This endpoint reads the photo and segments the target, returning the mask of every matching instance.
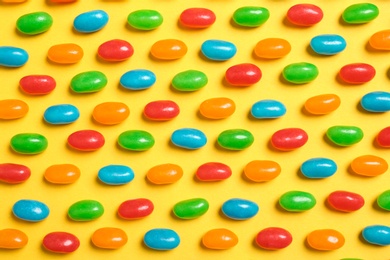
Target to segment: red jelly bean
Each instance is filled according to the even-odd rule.
[[[180,111],[180,109],[178,105],[174,102],[169,100],[158,100],[160,101],[155,101],[148,103],[145,107],[143,112],[145,117],[151,120],[158,121],[165,121],[170,120],[174,118],[179,115]]]
[[[179,20],[182,25],[186,27],[193,28],[206,28],[210,26],[215,22],[216,18],[214,12],[208,9],[204,8],[188,8],[182,12],[179,18]]]
[[[288,21],[295,25],[301,26],[305,26],[305,27],[314,25],[318,23],[322,20],[323,16],[323,12],[320,7],[317,6],[312,4],[298,4],[293,6],[289,9],[287,13],[287,17]]]
[[[390,148],[390,127],[385,127],[387,128],[382,129],[377,136],[376,139],[377,144],[382,147],[389,148]]]
[[[243,87],[252,85],[260,81],[262,74],[261,70],[256,65],[248,63],[242,63],[244,64],[239,64],[232,66],[226,71],[225,76],[226,81],[230,84],[234,86]]]
[[[27,180],[31,175],[31,170],[26,166],[18,164],[8,163],[2,163],[4,164],[0,164],[0,181],[5,182],[11,184],[16,184],[21,183]]]
[[[69,136],[67,141],[68,141],[69,146],[77,150],[84,151],[94,151],[100,148],[104,145],[105,141],[104,136],[100,133],[94,130],[81,130],[73,133]]]
[[[291,244],[292,240],[292,235],[286,230],[282,228],[276,227],[270,227],[262,230],[257,234],[256,239],[256,244],[260,247],[264,249],[271,250],[276,250],[285,248]]]
[[[117,39],[113,39],[105,42],[99,46],[98,51],[98,56],[102,59],[106,61],[114,62],[127,60],[129,58],[133,55],[134,51],[133,46],[128,42],[124,40]]]
[[[24,77],[20,80],[19,84],[21,88],[26,94],[33,95],[45,95],[50,93],[54,90],[56,86],[56,82],[55,79],[50,76],[46,75],[29,75]]]
[[[118,214],[121,218],[129,220],[144,218],[152,213],[154,209],[154,207],[153,203],[149,199],[143,198],[137,198],[139,199],[134,199],[125,201],[119,206],[118,210]]]
[[[308,135],[307,134],[303,129],[297,128],[285,128],[287,129],[282,129],[274,133],[271,138],[271,144],[277,149],[285,151],[288,151],[296,149],[302,146],[306,143],[308,139]]]
[[[344,191],[336,191],[329,194],[329,195],[327,199],[328,204],[335,209],[339,211],[346,212],[352,212],[358,210],[363,207],[365,203],[364,198],[360,195],[352,192]]]
[[[351,84],[361,84],[366,83],[373,79],[376,73],[376,71],[374,67],[369,64],[363,63],[351,63],[353,64],[348,64],[344,66],[340,69],[339,74],[340,78],[345,82]]]
[[[222,163],[216,162],[209,162],[200,166],[197,170],[196,175],[199,180],[204,181],[217,181],[224,180],[228,178],[232,175],[232,171],[230,167],[227,165]]]
[[[73,252],[77,250],[80,244],[80,242],[78,238],[74,235],[70,233],[64,232],[53,232],[46,235],[43,240],[43,245],[46,250],[56,253],[63,253],[61,254],[69,253]]]

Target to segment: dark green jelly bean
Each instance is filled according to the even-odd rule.
[[[385,210],[390,211],[390,190],[386,190],[378,196],[377,201],[378,206]]]
[[[269,10],[263,7],[251,6],[247,6],[239,8],[233,13],[233,21],[237,24],[241,26],[250,27],[257,27],[263,24],[268,20],[270,15]]]
[[[19,153],[24,154],[37,154],[42,152],[47,149],[48,144],[48,140],[43,135],[35,133],[22,133],[14,136],[12,138],[10,143],[13,150]]]
[[[86,71],[88,72],[83,72],[78,74],[72,78],[70,86],[73,91],[77,93],[91,93],[96,92],[101,90],[106,86],[108,81],[106,76],[102,72],[96,71]]]
[[[314,80],[318,76],[319,72],[317,67],[313,64],[305,62],[301,62],[297,63],[294,63],[289,65],[284,68],[282,74],[285,80],[292,83],[297,84],[302,84],[310,82]]]
[[[158,11],[154,10],[150,10],[144,9],[146,10],[138,10],[133,12],[128,15],[127,20],[128,24],[134,28],[138,29],[139,30],[151,30],[155,29],[160,26],[163,22],[163,18],[161,14]]]
[[[208,79],[205,73],[202,72],[197,70],[188,70],[179,73],[175,75],[172,81],[172,85],[176,90],[188,92],[192,91],[196,91],[202,88],[208,83]]]
[[[217,141],[220,146],[226,149],[233,150],[242,150],[252,145],[254,141],[254,136],[249,131],[242,129],[229,129],[231,130],[226,130],[221,133],[218,137]]]
[[[153,147],[155,140],[153,136],[148,132],[141,130],[131,130],[123,132],[119,137],[118,140],[118,144],[123,148],[128,150],[139,151],[144,151],[149,149]]]
[[[45,12],[35,12],[27,14],[26,14],[18,18],[16,25],[17,29],[22,33],[29,35],[34,35],[39,34],[45,32],[50,29],[53,23],[53,19],[52,19],[51,15]]]
[[[301,191],[290,191],[285,193],[280,197],[279,202],[280,206],[284,209],[288,211],[299,212],[310,210],[312,208],[316,205],[316,201],[315,197],[311,194],[307,192]]]
[[[71,205],[69,209],[68,210],[68,215],[72,220],[79,221],[90,221],[98,218],[102,216],[104,212],[104,209],[101,203],[97,201],[93,200],[81,200]]]
[[[352,24],[360,24],[369,22],[375,19],[379,14],[379,10],[377,6],[373,4],[369,3],[357,3],[359,4],[354,4],[347,7],[344,11],[342,15],[342,19],[347,23]]]
[[[362,130],[360,128],[353,126],[333,126],[328,129],[326,133],[327,137],[334,143],[340,146],[349,146],[357,143],[361,141],[362,140],[364,135]]]
[[[207,212],[209,208],[209,204],[208,201],[202,198],[193,198],[195,199],[190,199],[182,201],[178,203],[173,207],[173,211],[175,215],[179,218],[184,219],[192,219],[197,218],[201,216]]]

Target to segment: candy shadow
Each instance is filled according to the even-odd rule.
[[[283,73],[280,73],[279,76],[279,81],[284,85],[286,85],[292,87],[297,87],[301,86],[306,85],[306,83],[300,84],[296,84],[288,81],[283,77]]]
[[[386,73],[386,75],[390,80],[390,68],[389,68]]]
[[[288,20],[287,16],[285,16],[282,21],[282,24],[287,27],[292,28],[299,29],[299,30],[311,28],[312,26],[302,26],[296,25],[292,23]],[[312,25],[314,26],[316,25]]]
[[[328,55],[324,55],[316,53],[311,47],[309,43],[306,48],[307,53],[311,56],[314,57],[324,59],[333,57],[333,56],[337,54]]]
[[[373,209],[381,212],[387,214],[389,213],[389,211],[384,209],[379,206],[376,199],[372,202],[372,207]]]
[[[388,51],[384,50],[382,50],[374,49],[370,44],[368,40],[367,43],[365,45],[365,50],[372,53],[376,53],[378,54],[385,53]]]
[[[326,133],[324,133],[323,137],[323,141],[329,145],[335,148],[340,149],[345,149],[349,147],[350,146],[341,146],[334,143],[327,137]]]
[[[217,139],[214,143],[214,148],[221,152],[230,153],[238,153],[242,151],[243,150],[232,150],[224,148],[218,144],[218,140]]]
[[[359,101],[356,105],[357,110],[361,113],[363,114],[372,116],[384,114],[386,112],[370,112],[364,109]]]

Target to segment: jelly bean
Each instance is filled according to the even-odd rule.
[[[74,235],[70,233],[66,232],[52,232],[45,235],[45,236],[42,243],[44,248],[49,251],[55,253],[65,254],[74,252],[75,251],[79,248],[80,244],[80,242],[78,238]]]
[[[254,140],[254,135],[253,137],[252,133],[244,129],[230,129],[224,131],[220,133],[218,137],[217,142],[221,147],[230,150],[241,150],[245,149],[249,147],[253,144]]]
[[[251,112],[251,114],[254,118],[261,119],[278,118],[282,116],[286,113],[286,108],[283,103],[279,102],[281,101],[266,99],[268,100],[263,100],[259,101],[252,105]]]
[[[373,34],[369,39],[369,43],[372,48],[378,50],[382,50],[386,51],[390,50],[390,29],[386,30],[379,31]]]
[[[106,75],[99,71],[87,71],[78,74],[71,79],[70,87],[74,92],[82,94],[85,93],[92,93],[97,92],[101,90],[107,85],[108,81]]]
[[[316,205],[316,201],[315,197],[311,194],[307,192],[301,191],[290,191],[285,193],[280,197],[279,201],[279,205],[284,209],[288,211],[295,212],[299,212],[306,211],[311,209]]]
[[[29,57],[28,53],[23,49],[17,47],[9,46],[0,46],[0,66],[9,67],[20,67],[22,66],[28,61]]]
[[[260,58],[269,59],[276,59],[281,58],[285,56],[290,53],[291,49],[291,45],[290,44],[287,40],[279,38],[267,38],[258,42],[255,47],[254,50],[255,55]]]
[[[18,249],[22,248],[27,245],[28,241],[28,239],[27,235],[23,232],[17,229],[13,229],[9,228],[8,229],[4,229],[0,230],[0,248],[3,249]]]
[[[118,209],[118,215],[122,218],[128,220],[138,219],[143,218],[150,215],[153,211],[154,210],[154,206],[152,202],[148,199],[144,198],[139,198],[137,199],[127,200],[121,203]]]
[[[172,80],[172,85],[176,90],[181,91],[196,91],[204,87],[208,82],[208,78],[206,74],[201,71],[195,70],[186,70],[176,74]]]
[[[373,4],[369,3],[357,3],[359,4],[354,4],[349,6],[344,10],[342,14],[342,18],[346,23],[351,24],[360,24],[369,22],[375,19],[379,14],[379,10],[377,6]]]
[[[244,169],[244,173],[247,178],[252,181],[257,182],[264,182],[272,180],[279,176],[281,169],[280,165],[276,162],[268,160],[253,160],[246,165]]]
[[[140,30],[152,30],[158,28],[163,22],[163,17],[158,11],[154,10],[141,9],[143,10],[138,10],[133,12],[128,15],[127,20],[128,24],[134,28]]]
[[[31,95],[45,95],[50,93],[54,90],[56,86],[56,82],[54,78],[50,76],[46,75],[30,75],[23,77],[19,82],[19,84],[24,93]]]
[[[94,130],[80,130],[75,132],[74,132],[70,135],[68,137],[67,141],[68,145],[74,149],[81,151],[94,151],[100,149],[105,143],[105,139],[103,135],[99,132]]]
[[[170,250],[174,249],[179,246],[180,242],[180,238],[178,234],[174,231],[170,229],[161,228],[157,228],[155,229],[149,230],[144,236],[143,240],[146,246],[152,249],[157,250]]]
[[[283,70],[282,74],[284,79],[289,82],[295,84],[303,84],[308,83],[316,79],[319,73],[317,67],[313,64],[305,62],[300,62],[296,63],[293,63],[289,65],[286,66]]]
[[[92,113],[92,116],[95,121],[101,124],[106,125],[115,125],[120,123],[127,119],[130,113],[130,111],[128,107],[125,103],[119,102],[105,102],[97,105],[94,109]]]
[[[48,143],[47,138],[42,135],[37,133],[22,133],[20,134],[14,135],[11,139],[10,143],[11,147],[15,152],[23,154],[37,154],[42,152],[47,149]]]
[[[308,136],[306,132],[302,129],[298,128],[286,128],[277,131],[272,135],[271,139],[271,143],[273,147],[279,150],[286,151],[290,151],[301,147],[306,144],[308,140]]]
[[[6,99],[4,100],[0,100],[0,119],[5,120],[17,119],[25,116],[29,110],[29,108],[28,104],[21,100],[15,99]]]
[[[307,160],[301,165],[300,170],[303,175],[308,178],[315,179],[322,178],[326,178],[331,176],[335,174],[337,170],[337,165],[333,160],[326,158],[313,158],[308,160]]]
[[[324,35],[319,35],[312,38],[310,42],[310,47],[311,45],[312,50],[318,54],[325,55],[333,55],[337,54],[341,52],[345,49],[347,44],[345,40],[342,36],[334,34],[322,34]]]
[[[240,64],[234,65],[228,68],[225,73],[225,78],[227,82],[231,85],[239,87],[244,87],[252,85],[260,81],[262,74],[261,70],[256,65],[249,63],[244,63]]]
[[[372,177],[380,175],[384,173],[388,170],[388,165],[387,161],[380,157],[373,155],[364,155],[362,156],[356,157],[351,163],[351,169],[357,174],[365,176],[370,176]]]
[[[183,41],[175,39],[163,39],[165,40],[160,40],[154,43],[152,46],[150,51],[152,56],[157,59],[164,60],[173,60],[181,58],[186,54],[188,49],[186,45]]]
[[[120,83],[124,88],[132,90],[141,90],[149,88],[156,82],[156,77],[154,73],[152,71],[143,69],[137,69],[135,70],[131,70],[123,74],[120,79]]]
[[[351,212],[356,211],[363,207],[365,203],[364,198],[360,195],[356,193],[345,191],[334,191],[327,197],[327,201],[330,206],[336,210],[344,212]]]
[[[128,42],[124,40],[118,39],[114,39],[105,42],[100,45],[97,52],[99,57],[105,61],[114,62],[124,61],[130,58],[134,53],[134,49],[132,45]]]
[[[149,132],[141,130],[129,130],[120,134],[118,138],[118,144],[123,148],[128,150],[137,151],[143,151],[148,150],[153,147],[155,143],[155,139],[154,138]]]
[[[360,128],[353,126],[332,126],[334,127],[330,127],[327,131],[326,134],[330,141],[331,141],[335,144],[341,146],[349,146],[357,143],[361,141],[364,135],[362,130]]]
[[[25,221],[32,222],[37,222],[42,221],[48,217],[50,212],[50,211],[47,205],[39,201],[35,200],[28,200],[25,199],[17,201],[13,206],[12,209],[13,214],[18,218]]]
[[[108,249],[117,249],[123,246],[127,243],[128,239],[127,234],[122,229],[118,228],[108,227],[103,227],[105,228],[100,228],[95,231],[92,235],[91,240],[94,245],[99,248]]]
[[[311,114],[316,115],[325,115],[330,113],[334,111],[340,106],[341,102],[341,101],[338,95],[334,94],[323,94],[315,96],[314,96],[306,100],[305,105],[304,103],[305,110]]]
[[[379,132],[376,138],[376,143],[381,147],[387,148],[390,147],[390,127],[385,127]]]
[[[71,219],[75,221],[89,221],[94,220],[102,216],[104,212],[104,209],[101,203],[95,200],[81,200],[71,205],[68,210],[68,217]]]
[[[174,101],[168,100],[157,100],[159,101],[154,101],[147,104],[143,110],[143,114],[147,119],[155,121],[167,121],[172,119],[178,116],[180,112],[180,108],[179,107]]]
[[[219,40],[207,40],[202,43],[201,47],[201,51],[205,57],[211,60],[220,61],[225,61],[230,59],[234,57],[237,51],[237,50],[236,46],[232,43],[227,41]]]
[[[60,44],[54,45],[48,49],[48,59],[53,62],[55,63],[62,64],[73,64],[78,62],[82,59],[84,54],[83,50],[79,45],[71,43],[67,43],[63,44]]]
[[[291,244],[293,239],[291,233],[286,230],[282,228],[276,227],[270,227],[262,230],[258,233],[255,240],[257,245],[262,248],[264,249],[271,250],[277,250],[282,249],[287,247]]]
[[[205,134],[201,131],[197,129],[191,128],[182,128],[177,130],[176,130],[172,133],[171,138],[171,142],[175,145],[182,148],[189,149],[197,149],[201,148],[206,145],[207,141],[207,138]]]
[[[322,20],[323,16],[323,12],[321,8],[315,5],[311,4],[297,4],[291,7],[290,7],[288,11],[287,12],[287,20],[291,23],[298,26],[303,26],[305,27],[312,26],[318,23]]]
[[[380,91],[373,91],[375,92],[371,92],[364,95],[361,100],[360,103],[363,109],[369,112],[372,112],[377,113],[390,111],[390,92]]]
[[[232,99],[223,97],[219,97],[217,98],[211,98],[204,101],[200,104],[199,111],[201,115],[209,119],[223,119],[228,117],[232,115],[235,111],[236,107],[235,103]]]
[[[224,202],[221,209],[225,216],[232,219],[237,220],[245,220],[253,217],[258,213],[259,209],[258,205],[255,202],[248,200],[238,198],[234,198],[228,200]]]
[[[182,178],[183,174],[183,170],[179,165],[167,163],[168,164],[163,164],[157,165],[149,169],[146,176],[147,178],[151,183],[160,185],[163,184],[171,184],[176,182]]]
[[[49,166],[45,171],[44,176],[44,178],[49,182],[55,184],[71,184],[77,181],[80,177],[81,173],[80,169],[76,166],[72,164],[57,164]]]
[[[0,181],[3,182],[11,184],[18,184],[26,181],[31,176],[31,172],[30,168],[24,165],[11,163],[1,163],[0,166]]]
[[[222,163],[216,162],[208,162],[199,166],[196,172],[196,176],[198,180],[205,181],[219,181],[224,180],[228,178],[232,175],[232,171],[230,167],[227,165]]]
[[[67,124],[75,122],[79,117],[80,115],[78,108],[73,105],[69,104],[61,104],[57,105],[53,105],[46,109],[43,116],[45,121],[50,124],[59,125]]]
[[[202,239],[202,243],[206,248],[220,250],[230,249],[238,244],[238,239],[237,235],[233,232],[227,229],[223,228],[217,228],[219,229],[214,229],[210,230],[203,235]]]
[[[189,8],[187,9],[186,9],[180,14],[179,21],[181,25],[189,28],[193,28],[197,29],[210,27],[214,23],[216,19],[216,15],[215,14],[212,10],[205,8]]]
[[[372,225],[364,228],[362,232],[362,235],[365,241],[371,244],[382,246],[386,246],[390,245],[390,228],[389,226],[381,225]]]
[[[246,7],[237,8],[233,14],[232,18],[235,23],[241,26],[248,27],[257,27],[263,24],[268,20],[270,15],[269,10],[263,7],[251,6],[244,6]]]
[[[383,192],[378,196],[377,200],[376,200],[379,207],[385,210],[390,211],[390,190],[387,190]]]
[[[344,66],[340,69],[339,74],[340,78],[345,82],[351,84],[361,84],[366,83],[370,81],[375,77],[376,71],[374,67],[369,64],[363,63],[352,63]]]
[[[106,184],[111,185],[121,185],[126,184],[130,182],[134,179],[134,174],[133,170],[129,167],[124,165],[109,165],[102,167],[98,172],[98,176],[99,180]]]
[[[90,11],[82,13],[77,16],[76,17],[73,22],[73,26],[76,31],[83,33],[90,33],[98,31],[105,27],[109,20],[109,16],[105,11],[101,10],[92,10],[94,11]]]
[[[53,23],[53,19],[51,15],[46,12],[32,12],[34,13],[30,13],[23,15],[17,19],[16,24],[17,29],[22,33],[29,35],[34,35],[39,34],[45,32],[49,30]]]
[[[308,234],[307,238],[307,242],[310,247],[314,249],[324,251],[335,250],[340,248],[344,245],[345,241],[344,237],[341,233],[336,230],[330,229],[318,229],[320,230],[315,230]]]
[[[175,216],[181,219],[194,219],[199,217],[203,215],[207,212],[209,208],[209,204],[208,201],[202,198],[193,198],[195,199],[190,199],[181,201],[175,204],[173,208],[173,212]]]

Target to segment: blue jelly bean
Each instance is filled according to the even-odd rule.
[[[90,33],[95,32],[100,30],[108,23],[109,17],[107,13],[105,11],[101,10],[92,10],[94,11],[90,11],[79,14],[74,20],[73,25],[75,29],[79,32],[84,33]]]
[[[157,229],[153,229],[148,231],[144,236],[144,241],[145,245],[152,249],[157,250],[171,250],[179,246],[180,242],[180,238],[178,234],[174,231],[170,229],[158,228]]]
[[[133,70],[129,71],[122,75],[120,79],[120,83],[124,88],[132,90],[141,90],[149,88],[156,82],[156,78],[155,74],[151,71],[143,69],[136,69],[138,70]]]
[[[371,225],[373,226],[368,226],[363,229],[362,233],[363,239],[369,243],[382,246],[386,246],[390,245],[390,228],[389,226],[381,225]]]
[[[188,149],[198,149],[204,146],[207,142],[207,138],[205,134],[201,131],[197,129],[189,128],[183,128],[181,129],[175,130],[171,136],[171,140],[173,144],[179,147],[185,148]]]
[[[211,60],[222,61],[228,60],[232,58],[236,54],[237,50],[236,46],[232,43],[227,41],[219,40],[206,40],[201,46],[201,52],[202,52],[204,56]]]
[[[44,120],[48,123],[58,125],[67,124],[71,123],[75,121],[79,118],[80,114],[78,108],[70,104],[60,104],[58,105],[54,105],[46,109],[44,113]]]
[[[1,66],[10,67],[20,67],[22,66],[28,61],[29,57],[28,53],[23,49],[17,47],[7,46],[0,46],[0,64]]]
[[[222,212],[228,217],[232,219],[239,220],[245,220],[253,217],[258,213],[259,209],[258,205],[254,202],[247,200],[238,198],[234,198],[227,201],[222,205]]]
[[[363,108],[367,111],[372,112],[385,112],[390,111],[390,94],[389,92],[379,91],[374,91],[376,92],[371,92],[363,96],[360,103]]]
[[[43,220],[47,218],[50,212],[48,206],[43,203],[39,201],[33,200],[18,200],[13,206],[12,210],[14,215],[18,218],[26,221],[33,222],[38,222]]]
[[[130,182],[134,179],[134,174],[133,170],[129,167],[124,165],[108,165],[101,168],[98,173],[98,178],[104,183],[110,185],[121,185],[126,184]]]
[[[251,111],[251,115],[256,118],[260,119],[277,118],[278,118],[282,116],[286,113],[286,108],[283,103],[280,102],[275,100],[262,100],[257,102],[252,106]]]
[[[313,179],[324,178],[330,177],[331,176],[335,174],[337,170],[337,165],[333,160],[326,158],[313,158],[306,161],[302,164],[300,168],[301,172],[305,177]]]
[[[342,36],[334,34],[322,34],[324,35],[320,35],[316,36],[311,40],[310,45],[314,52],[315,52],[322,55],[333,55],[339,53],[345,49],[346,47],[346,42],[344,38]]]

